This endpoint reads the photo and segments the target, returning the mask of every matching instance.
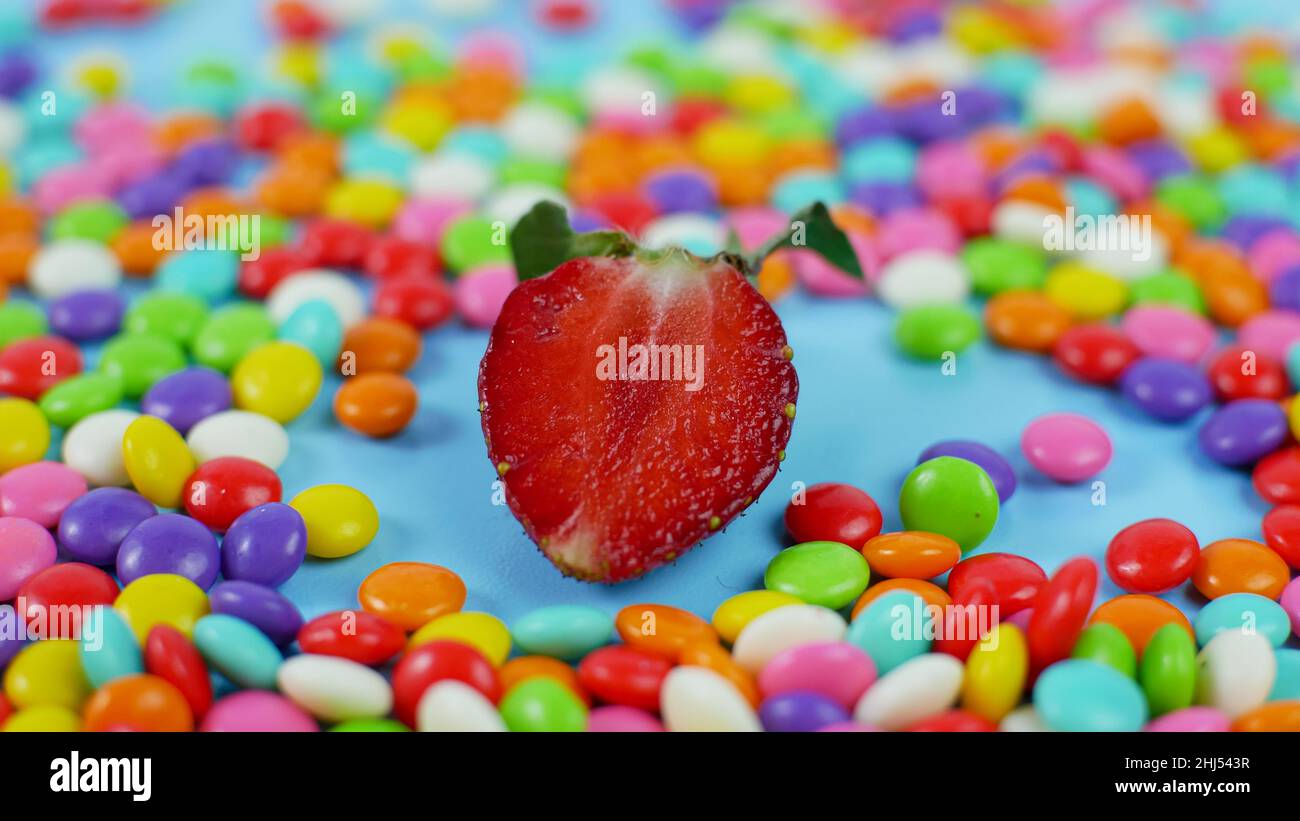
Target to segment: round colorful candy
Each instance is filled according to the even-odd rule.
[[[121,544],[116,559],[116,568],[119,579],[128,584],[143,577],[155,574],[172,574],[184,577],[205,590],[213,586],[219,570],[219,546],[213,534],[200,522],[180,514],[166,513],[144,519],[126,535]]]
[[[269,638],[251,624],[233,616],[215,613],[198,618],[193,630],[194,643],[206,662],[238,687],[250,689],[273,689],[276,684],[276,673],[283,660],[279,651]]]
[[[500,704],[500,713],[508,729],[514,732],[580,732],[586,730],[587,708],[568,688],[556,681],[545,678],[534,678],[521,683],[503,697]]]
[[[153,504],[137,493],[121,488],[97,488],[73,501],[61,516],[58,527],[59,544],[67,554],[78,561],[104,566],[115,564],[119,548],[126,535],[145,519],[155,516],[157,511]]]
[[[159,507],[176,508],[182,506],[185,482],[196,468],[195,460],[185,441],[176,430],[162,420],[145,414],[133,420],[125,430],[122,440],[123,463],[132,483],[141,494]]]
[[[997,604],[1003,617],[1012,615],[1032,606],[1039,591],[1047,582],[1047,576],[1040,566],[1026,557],[1005,553],[988,553],[961,560],[948,575],[948,591],[955,603],[968,603],[973,590],[983,582],[992,586],[995,599],[988,604]]]
[[[196,718],[201,719],[207,712],[213,701],[213,693],[209,671],[198,651],[185,635],[175,628],[166,624],[157,624],[149,632],[144,647],[144,661],[147,672],[170,682],[182,694]]]
[[[402,651],[406,644],[406,637],[400,629],[383,619],[366,612],[338,611],[319,616],[303,624],[297,632],[298,645],[306,652],[341,657],[370,666],[382,665]]]
[[[226,580],[213,587],[209,593],[211,612],[233,616],[247,622],[257,628],[278,646],[286,646],[294,640],[303,624],[303,618],[296,605],[286,597],[271,588],[246,581]]]
[[[1109,464],[1112,453],[1111,441],[1105,431],[1093,421],[1081,415],[1069,413],[1054,413],[1038,417],[1025,427],[1021,437],[1022,452],[1033,466],[1048,477],[1060,482],[1070,483],[1083,481],[1097,475]]]
[[[1219,463],[1230,466],[1239,466],[1252,464],[1277,449],[1285,441],[1289,431],[1286,413],[1273,401],[1261,399],[1244,399],[1231,402],[1218,409],[1198,431],[1198,441],[1204,453]]]
[[[1300,447],[1288,447],[1266,456],[1257,463],[1252,472],[1252,483],[1257,493],[1267,502],[1273,505],[1280,505],[1300,503]]]
[[[1272,600],[1279,597],[1290,577],[1286,562],[1277,554],[1258,542],[1246,539],[1224,539],[1203,547],[1192,581],[1199,592],[1211,600],[1233,593],[1255,593]]]
[[[477,690],[491,703],[497,703],[501,695],[501,687],[495,667],[476,648],[458,641],[435,641],[412,648],[404,654],[394,667],[391,678],[394,694],[394,716],[408,726],[415,726],[417,708],[421,698],[430,686],[440,681],[449,680],[461,681]]]
[[[256,506],[239,515],[229,527],[221,543],[221,572],[226,579],[246,581],[275,588],[288,580],[302,564],[306,556],[307,532],[303,517],[293,508],[277,501]]]
[[[1150,415],[1160,420],[1175,422],[1187,419],[1209,404],[1212,398],[1212,388],[1206,376],[1193,365],[1175,360],[1143,358],[1127,368],[1120,379],[1121,390],[1127,398]]]
[[[161,418],[184,436],[200,421],[230,408],[232,403],[231,389],[224,376],[212,369],[200,367],[191,367],[164,377],[150,387],[141,400],[142,412]]]
[[[415,415],[419,402],[418,392],[412,381],[399,374],[376,371],[351,378],[345,381],[335,395],[333,407],[336,418],[346,427],[364,435],[377,438],[393,436],[405,429]]]
[[[1053,358],[1058,367],[1074,378],[1093,384],[1108,385],[1119,379],[1126,369],[1141,357],[1141,352],[1123,332],[1111,325],[1099,323],[1091,323],[1075,326],[1067,330],[1057,339],[1052,351]]]
[[[878,506],[868,494],[850,485],[838,483],[820,483],[808,487],[787,505],[784,516],[785,529],[797,543],[821,541],[839,542],[859,550],[867,540],[879,534],[882,524],[882,517]]]
[[[83,710],[84,728],[88,733],[124,729],[149,732],[190,732],[194,727],[192,710],[181,692],[174,685],[160,677],[142,673],[118,678],[102,686],[87,702]]]
[[[1009,462],[994,450],[977,442],[965,440],[945,440],[930,446],[917,458],[917,465],[943,455],[968,460],[980,466],[991,478],[997,490],[1000,503],[1004,504],[1012,495],[1017,487],[1014,471]]]
[[[54,565],[57,557],[57,550],[54,540],[44,527],[27,518],[0,517],[0,600],[7,601],[14,598],[23,585],[42,571]]]
[[[414,631],[441,615],[458,611],[463,607],[467,593],[465,584],[455,573],[441,566],[417,562],[395,562],[379,567],[364,579],[358,591],[358,598],[363,608],[407,631]]]
[[[1040,670],[1068,656],[1088,619],[1097,587],[1098,575],[1096,564],[1090,558],[1080,557],[1066,562],[1040,590],[1034,600],[1026,632],[1031,660],[1034,669]]]
[[[240,457],[222,457],[204,462],[187,479],[183,495],[185,510],[192,517],[216,532],[225,532],[242,515],[259,506],[281,501],[281,483],[276,473],[258,462]]]
[[[903,578],[926,579],[942,575],[952,569],[961,558],[961,550],[958,544],[950,538],[937,534],[913,531],[881,534],[869,540],[862,550],[872,571],[887,578]]]
[[[367,496],[357,489],[342,484],[325,484],[303,490],[288,503],[301,514],[307,530],[307,554],[321,558],[337,558],[358,552],[372,541],[379,528],[379,518],[373,503]]]
[[[1040,676],[1033,690],[1033,707],[1050,729],[1058,731],[1094,731],[1133,732],[1141,729],[1148,716],[1148,709],[1142,692],[1133,680],[1110,667],[1093,661],[1070,659],[1051,665]]]
[[[771,560],[765,572],[764,582],[767,589],[789,593],[810,604],[814,604],[838,610],[853,602],[866,588],[870,574],[867,560],[856,550],[838,542],[818,541],[796,545],[783,551]]]
[[[632,604],[621,609],[615,616],[615,628],[622,639],[628,646],[676,660],[687,646],[698,643],[718,643],[718,635],[712,626],[702,618],[684,609],[658,604]]]
[[[59,462],[45,461],[19,466],[0,476],[0,516],[25,518],[46,528],[55,527],[64,511],[77,499],[87,493],[87,482],[81,474]]]
[[[1085,628],[1080,634],[1070,655],[1071,658],[1092,660],[1109,666],[1130,677],[1137,676],[1137,657],[1131,643],[1122,630],[1112,624],[1104,622],[1097,622]]]
[[[1106,551],[1106,568],[1111,580],[1127,592],[1157,594],[1171,590],[1187,581],[1194,571],[1200,556],[1200,546],[1194,534],[1183,525],[1168,519],[1148,519],[1126,527],[1113,538]]]
[[[282,424],[293,420],[309,407],[319,391],[323,375],[320,363],[306,348],[290,342],[268,342],[248,352],[239,362],[231,376],[231,383],[236,407],[262,414]]]
[[[963,551],[969,551],[984,542],[996,523],[999,511],[998,495],[992,480],[983,468],[967,460],[942,455],[922,463],[914,468],[904,482],[900,495],[899,507],[904,528],[938,533],[956,541]]]

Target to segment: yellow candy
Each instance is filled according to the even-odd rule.
[[[1211,173],[1219,173],[1235,166],[1247,160],[1249,152],[1242,140],[1230,129],[1223,127],[1217,127],[1190,138],[1187,143],[1187,149],[1195,162],[1202,170]]]
[[[388,224],[406,199],[401,189],[387,181],[372,179],[351,179],[339,182],[328,195],[325,208],[328,216],[354,221],[373,228],[382,228]]]
[[[169,624],[187,636],[191,635],[196,622],[210,611],[208,598],[204,591],[187,578],[173,574],[151,574],[132,581],[122,589],[113,605],[134,632],[142,646],[145,642],[152,627],[158,624]]]
[[[185,482],[196,468],[196,462],[185,441],[177,431],[164,421],[154,416],[141,415],[128,426],[123,436],[123,460],[126,471],[137,491],[159,507],[176,508],[181,506]]]
[[[974,648],[967,659],[962,692],[962,708],[997,723],[1017,706],[1025,685],[1028,669],[1028,648],[1023,632],[1014,625],[1004,622],[994,627]]]
[[[51,706],[77,711],[93,689],[82,671],[79,653],[79,642],[72,640],[39,640],[26,646],[13,658],[4,676],[4,693],[16,708]]]
[[[768,139],[761,130],[733,120],[720,118],[702,126],[697,132],[693,144],[695,153],[701,163],[711,168],[741,166],[762,166],[766,160],[770,146]]]
[[[14,189],[14,174],[6,163],[0,162],[0,194],[7,195]]]
[[[818,21],[800,29],[797,33],[798,39],[819,51],[831,53],[841,53],[860,41],[861,35],[859,31],[850,25],[832,21]]]
[[[126,71],[124,62],[118,55],[93,55],[84,59],[74,67],[72,72],[74,81],[96,98],[103,100],[116,97],[125,84]]]
[[[735,108],[750,113],[759,113],[777,110],[791,106],[796,102],[791,89],[784,83],[773,77],[762,75],[748,75],[737,77],[731,81],[726,91],[726,101]]]
[[[1003,21],[1001,17],[977,6],[963,6],[954,9],[950,16],[949,29],[951,36],[968,51],[978,54],[985,54],[1011,48],[1018,44],[1015,31]]]
[[[0,729],[4,732],[80,732],[83,726],[79,714],[64,707],[47,705],[22,709],[11,715]]]
[[[749,622],[766,612],[785,606],[803,604],[802,600],[795,596],[784,592],[773,590],[753,590],[732,596],[721,603],[712,615],[712,624],[724,642],[732,643]]]
[[[1300,437],[1300,396],[1293,395],[1290,399],[1288,405],[1288,409],[1289,427],[1294,436]]]
[[[310,555],[323,558],[338,558],[358,552],[372,541],[379,528],[379,518],[375,506],[367,496],[357,489],[341,484],[327,484],[313,487],[298,494],[289,504],[303,516],[307,532],[306,552]]]
[[[445,103],[423,98],[419,100],[392,104],[385,112],[382,119],[383,128],[390,133],[405,140],[422,151],[430,151],[436,148],[454,124],[452,113]]]
[[[320,80],[320,56],[318,47],[308,44],[291,44],[282,49],[276,59],[276,67],[280,74],[303,86],[315,86]]]
[[[0,474],[15,467],[39,461],[43,458],[50,445],[51,434],[48,422],[36,404],[25,399],[15,398],[0,399]]]
[[[1124,282],[1110,275],[1074,262],[1066,262],[1055,267],[1049,274],[1044,286],[1047,296],[1082,320],[1096,320],[1119,313],[1126,305],[1128,298],[1128,288]]]
[[[436,618],[419,629],[411,636],[408,647],[413,647],[439,640],[450,640],[462,642],[476,648],[495,666],[501,666],[511,650],[511,640],[508,628],[497,618],[487,613],[470,611],[464,611],[449,614]]]
[[[310,406],[319,392],[323,376],[321,365],[314,355],[303,346],[289,342],[269,342],[250,351],[234,369],[231,379],[235,405],[239,408],[261,414],[283,424],[293,420]]]

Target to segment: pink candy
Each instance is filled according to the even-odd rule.
[[[1215,342],[1216,334],[1214,326],[1204,317],[1179,308],[1166,306],[1141,306],[1130,309],[1124,316],[1120,326],[1125,334],[1145,355],[1178,360],[1191,364],[1197,363]]]
[[[1069,483],[1082,481],[1094,476],[1106,467],[1112,457],[1112,445],[1106,432],[1094,422],[1078,414],[1066,413],[1053,413],[1036,418],[1024,429],[1021,439],[1022,451],[1031,464],[1042,473],[1057,481]]]
[[[318,732],[319,727],[313,718],[287,698],[271,692],[256,690],[244,690],[224,697],[214,703],[205,716],[199,729],[204,732]]]
[[[875,665],[867,654],[855,645],[844,642],[832,642],[801,645],[784,650],[771,659],[761,672],[758,679],[759,688],[765,697],[792,691],[809,691],[819,693],[851,710],[861,696],[876,679],[877,673]]]
[[[726,218],[728,227],[735,232],[743,248],[751,251],[761,246],[770,239],[788,228],[788,218],[777,210],[766,207],[748,207],[731,211]]]
[[[597,707],[589,713],[587,724],[587,732],[665,732],[664,728],[660,721],[648,712],[635,708],[617,705]]]
[[[93,199],[107,199],[112,194],[112,175],[101,166],[80,163],[50,170],[32,186],[32,194],[37,208],[47,215],[53,214],[78,201]]]
[[[1290,582],[1284,589],[1279,599],[1279,603],[1288,615],[1293,633],[1296,637],[1300,637],[1300,576]]]
[[[473,209],[472,203],[455,200],[409,200],[396,215],[393,224],[393,232],[402,239],[433,247],[437,246],[448,224]]]
[[[1084,171],[1097,182],[1105,187],[1118,198],[1125,201],[1144,199],[1148,192],[1148,185],[1143,169],[1125,154],[1117,150],[1105,148],[1091,148],[1084,151],[1083,158]]]
[[[935,210],[922,208],[896,210],[888,215],[881,221],[876,238],[881,257],[886,261],[895,256],[914,250],[937,250],[956,255],[961,249],[962,239],[959,231],[947,216]]]
[[[876,243],[873,238],[854,232],[848,232],[849,239],[857,255],[864,274],[864,280],[858,280],[827,262],[820,256],[810,251],[799,249],[789,251],[796,274],[800,282],[810,293],[827,297],[851,297],[865,295],[879,274],[880,261]]]
[[[1225,714],[1211,707],[1195,706],[1172,712],[1151,721],[1144,729],[1148,732],[1228,732],[1231,727],[1231,722]]]
[[[87,482],[81,474],[61,463],[45,461],[21,466],[13,469],[0,478],[0,515],[21,517],[32,521],[45,528],[55,528],[64,510],[73,501],[88,491]]]
[[[140,106],[126,103],[108,103],[90,110],[76,123],[74,132],[77,143],[90,154],[99,155],[111,148],[129,144],[149,143],[152,139],[152,128],[148,112]]]
[[[23,584],[33,576],[54,564],[57,557],[57,548],[51,533],[40,525],[25,518],[9,517],[0,517],[0,602],[13,599]]]
[[[490,328],[500,313],[506,299],[517,284],[517,278],[512,265],[486,265],[466,272],[455,281],[454,294],[457,310],[466,323],[474,327]]]
[[[1291,345],[1300,339],[1300,313],[1286,310],[1269,310],[1258,314],[1245,322],[1239,329],[1237,341],[1244,349],[1254,351],[1281,361],[1286,361],[1287,352]]]
[[[1291,229],[1279,228],[1264,234],[1250,246],[1247,256],[1248,266],[1252,273],[1263,282],[1268,283],[1288,268],[1300,265],[1300,235]]]
[[[937,143],[924,149],[918,158],[916,185],[931,201],[955,198],[983,196],[987,185],[987,172],[983,159],[975,148],[964,142]]]

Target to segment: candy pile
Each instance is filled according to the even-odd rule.
[[[219,61],[196,62],[182,77],[176,109],[159,115],[122,98],[126,77],[110,59],[86,65],[50,97],[20,44],[36,34],[22,15],[0,17],[0,518],[0,603],[0,709],[0,729],[15,730],[1105,730],[1300,729],[1300,605],[1300,406],[1288,400],[1300,376],[1300,102],[1285,43],[1265,35],[1209,39],[1185,5],[979,3],[674,4],[700,36],[691,47],[646,45],[614,64],[531,74],[520,44],[495,34],[470,35],[452,55],[414,28],[369,30],[371,2],[269,2],[275,78]],[[1049,576],[1028,556],[981,552],[1018,480],[1006,458],[978,442],[942,441],[922,453],[898,496],[904,532],[884,533],[877,503],[848,484],[812,485],[785,512],[792,545],[770,561],[764,587],[725,599],[708,620],[668,605],[546,606],[507,625],[489,613],[465,611],[467,587],[451,569],[412,561],[381,565],[359,584],[360,608],[306,619],[278,588],[306,562],[361,552],[380,528],[376,504],[350,486],[281,487],[291,427],[338,369],[334,416],[351,433],[384,438],[404,430],[419,406],[408,372],[444,321],[490,327],[515,282],[507,230],[539,200],[565,203],[576,228],[621,227],[647,245],[715,254],[734,236],[749,249],[787,228],[787,216],[817,200],[830,203],[868,275],[860,281],[797,249],[771,255],[756,280],[771,301],[797,285],[825,297],[874,297],[898,311],[895,339],[904,353],[944,366],[985,333],[1000,347],[1049,355],[1071,378],[1117,389],[1146,414],[1176,423],[1218,403],[1196,431],[1200,449],[1224,465],[1252,466],[1255,487],[1270,504],[1262,542],[1240,537],[1206,545],[1173,520],[1146,519],[1114,536],[1103,569],[1125,594],[1093,606],[1101,570],[1091,557],[1072,559]],[[1021,448],[1032,467],[1060,483],[1091,480],[1110,462],[1111,440],[1091,419],[1053,413],[1025,427]],[[154,216],[217,220],[222,249],[186,247],[182,223],[162,248]],[[533,4],[538,24],[569,31],[592,23],[596,4],[566,0]],[[1107,247],[1078,226],[1107,217],[1135,218],[1134,247]],[[1208,602],[1192,620],[1158,596],[1190,582]],[[1063,223],[1063,250],[1043,250],[1053,217]],[[971,293],[987,298],[982,321],[968,306]]]

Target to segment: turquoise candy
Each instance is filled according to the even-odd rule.
[[[533,610],[516,621],[511,628],[512,639],[517,647],[526,653],[549,656],[568,661],[575,661],[608,643],[613,636],[614,624],[612,617],[597,608],[581,605],[555,605]]]
[[[379,177],[399,185],[406,185],[417,154],[413,149],[393,138],[386,138],[375,132],[362,132],[346,137],[343,149],[343,165],[345,174],[350,177]]]
[[[1277,672],[1274,685],[1267,700],[1273,701],[1282,700],[1300,700],[1300,649],[1282,648],[1275,651]]]
[[[82,668],[92,687],[97,689],[116,679],[143,673],[145,668],[140,647],[132,630],[118,612],[109,607],[92,607],[82,624],[79,652]]]
[[[1069,177],[1066,182],[1066,193],[1077,214],[1099,217],[1103,215],[1119,213],[1119,205],[1113,196],[1105,189],[1089,179],[1082,177]]]
[[[464,152],[472,154],[484,160],[491,165],[498,165],[504,161],[509,150],[500,134],[493,129],[477,126],[455,128],[444,140],[441,149],[450,152]]]
[[[922,599],[909,591],[899,590],[881,595],[861,612],[850,626],[845,639],[865,651],[875,664],[879,675],[883,675],[914,657],[927,653],[931,649],[933,630],[930,621],[928,608]]]
[[[843,186],[834,176],[819,172],[791,174],[779,180],[771,194],[773,207],[784,213],[793,214],[819,201],[829,205],[843,202],[847,196]]]
[[[282,660],[279,650],[257,627],[236,617],[224,614],[211,614],[199,619],[194,628],[193,640],[203,658],[234,684],[242,688],[274,690],[276,686],[276,674]]]
[[[298,306],[281,324],[277,332],[278,339],[299,344],[308,349],[327,371],[334,369],[344,339],[344,328],[336,312],[330,304],[322,300],[310,300]]]
[[[155,277],[155,286],[162,291],[192,295],[210,304],[223,301],[235,295],[239,269],[239,255],[233,250],[201,249],[184,251],[170,255],[159,267]],[[237,226],[231,228],[227,247],[237,247],[239,239]]]
[[[1285,217],[1289,215],[1288,204],[1289,194],[1285,179],[1276,172],[1258,165],[1243,164],[1225,172],[1217,181],[1219,195],[1231,213]]]
[[[1287,350],[1285,364],[1288,376],[1292,384],[1300,384],[1300,364],[1300,344],[1292,343]],[[1300,205],[1300,198],[1298,198],[1297,205]]]
[[[878,138],[858,143],[844,155],[842,165],[843,174],[852,183],[890,182],[895,183],[908,183],[913,179],[916,163],[916,149],[907,141],[895,138]]]
[[[1146,699],[1136,682],[1113,668],[1095,661],[1072,659],[1052,664],[1042,673],[1033,689],[1033,704],[1036,712],[1049,729],[1056,731],[1085,732],[1135,732],[1141,730],[1148,717]]]
[[[1244,629],[1264,636],[1276,649],[1284,644],[1291,631],[1289,617],[1280,604],[1261,595],[1249,593],[1233,593],[1213,600],[1206,604],[1194,618],[1194,627],[1198,645],[1204,647],[1214,636],[1223,631]]]

